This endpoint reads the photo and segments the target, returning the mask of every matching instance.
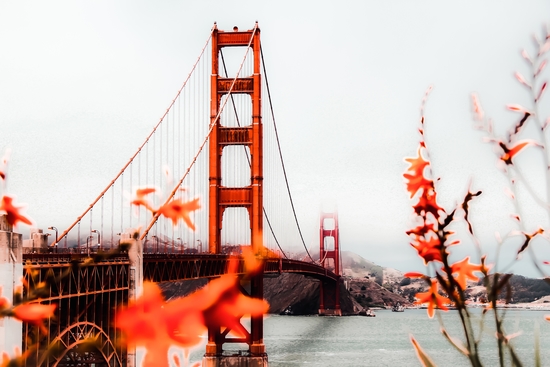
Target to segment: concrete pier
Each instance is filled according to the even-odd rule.
[[[257,356],[235,355],[204,356],[202,362],[202,367],[268,367],[268,358],[266,353],[264,356]]]
[[[21,279],[23,274],[22,255],[22,234],[13,232],[13,227],[7,223],[7,215],[0,215],[0,278],[1,296],[7,298],[11,305],[13,302],[13,295],[15,288],[21,284]],[[14,356],[15,350],[21,351],[22,343],[22,323],[15,319],[7,317],[0,319],[0,351],[6,351],[10,356]]]
[[[143,290],[143,253],[142,240],[136,239],[132,230],[127,230],[126,232],[121,234],[121,243],[127,243],[131,246],[128,251],[129,261],[130,259],[129,289],[128,302],[134,302],[141,294]],[[142,359],[143,356],[137,351],[135,347],[128,346],[127,357],[127,367],[133,367],[137,365],[137,361]]]

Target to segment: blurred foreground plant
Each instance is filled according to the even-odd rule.
[[[478,281],[480,275],[487,290],[488,303],[484,308],[480,325],[490,310],[494,319],[500,367],[505,365],[507,352],[512,366],[522,366],[521,362],[510,341],[516,334],[507,334],[503,326],[505,312],[498,309],[497,299],[504,296],[507,303],[511,300],[510,273],[500,273],[497,265],[500,247],[504,240],[516,235],[523,236],[523,241],[516,252],[515,261],[526,251],[530,251],[533,264],[542,276],[546,276],[542,267],[549,262],[538,260],[530,244],[537,235],[548,239],[549,228],[540,227],[533,231],[527,231],[517,199],[517,183],[521,182],[539,205],[547,212],[550,220],[550,160],[546,130],[550,122],[550,117],[543,119],[540,115],[540,103],[547,86],[547,81],[539,81],[547,63],[546,55],[550,49],[550,31],[546,31],[544,41],[536,40],[536,54],[533,58],[523,49],[522,56],[529,64],[531,74],[529,79],[519,73],[515,74],[517,81],[529,91],[532,106],[528,108],[515,104],[506,106],[509,110],[519,114],[519,120],[503,139],[494,135],[492,121],[485,117],[477,96],[473,95],[474,118],[478,127],[489,135],[485,140],[494,144],[497,149],[499,166],[507,176],[511,187],[510,196],[514,202],[519,230],[512,230],[505,237],[497,236],[499,244],[493,269],[487,263],[468,217],[470,201],[482,193],[469,188],[462,201],[449,211],[438,205],[436,188],[431,167],[428,149],[424,137],[424,106],[431,87],[423,100],[421,111],[420,142],[416,157],[405,159],[409,166],[404,174],[407,190],[416,203],[413,207],[415,216],[415,227],[406,232],[411,238],[411,246],[415,248],[433,276],[417,273],[406,273],[405,277],[425,279],[429,287],[428,291],[416,294],[417,304],[428,304],[428,317],[433,318],[436,308],[446,312],[450,306],[456,308],[462,324],[462,340],[450,335],[440,319],[442,334],[457,350],[468,358],[472,366],[482,366],[478,348],[482,338],[482,330],[475,330],[471,312],[468,308],[466,290],[468,281]],[[523,176],[521,169],[515,163],[515,157],[529,146],[542,152],[546,176],[546,198],[540,198],[531,186],[531,182]],[[450,260],[450,247],[460,245],[460,240],[453,238],[454,231],[450,229],[452,223],[462,219],[466,222],[469,233],[474,240],[479,260],[472,262],[469,256],[454,263]],[[422,349],[412,335],[411,340],[422,366],[433,366],[434,362]],[[518,140],[527,123],[531,123],[539,133],[537,139]],[[540,366],[539,350],[535,347],[535,365]],[[502,269],[507,270],[513,264],[509,264]],[[550,285],[550,278],[545,279]]]
[[[145,347],[146,351],[142,366],[157,366],[161,367],[169,365],[169,347],[178,346],[188,349],[199,344],[201,340],[201,336],[210,327],[224,327],[233,332],[240,337],[245,337],[248,333],[239,320],[245,315],[259,316],[265,314],[269,307],[267,301],[246,296],[241,292],[237,273],[238,257],[229,258],[226,274],[209,282],[207,286],[187,296],[166,302],[159,287],[155,283],[145,282],[142,296],[129,306],[118,311],[116,317],[116,326],[125,332],[127,344]],[[256,266],[248,263],[252,260],[246,260],[245,267]],[[180,365],[178,360],[175,365]]]

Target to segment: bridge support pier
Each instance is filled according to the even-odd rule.
[[[12,232],[13,228],[7,221],[7,215],[0,215],[0,277],[1,297],[7,298],[11,305],[13,302],[13,295],[16,284],[20,284],[20,280],[23,274],[22,253],[22,234]],[[0,351],[5,351],[13,357],[16,349],[21,351],[22,345],[22,323],[14,318],[7,317],[0,320]]]
[[[340,248],[339,247],[339,236],[338,217],[336,212],[334,213],[321,213],[320,220],[320,259],[321,265],[325,268],[332,268],[335,274],[341,276]],[[335,282],[330,282],[320,281],[320,297],[319,316],[341,316],[340,299],[340,285],[341,277]]]
[[[336,282],[328,282],[320,281],[320,297],[319,316],[342,316],[340,304],[340,293],[339,291],[340,281]]]
[[[127,243],[131,246],[128,251],[128,255],[130,262],[129,285],[128,302],[133,302],[141,295],[143,288],[143,250],[142,241],[134,237],[132,232],[121,233],[121,243]],[[127,357],[127,367],[135,367],[137,364],[137,359],[142,359],[142,356],[138,356],[136,350],[135,346],[133,347],[128,346]]]
[[[267,367],[268,365],[267,355],[263,356],[254,356],[234,355],[230,356],[226,355],[219,356],[204,356],[202,362],[202,367]]]
[[[265,345],[263,341],[263,315],[258,316],[252,316],[250,319],[250,332],[248,337],[242,338],[230,338],[226,336],[227,332],[222,333],[219,327],[210,327],[208,331],[208,342],[206,346],[206,352],[201,363],[203,367],[268,367],[268,358]],[[263,299],[263,272],[254,276],[244,284],[241,281],[242,292],[254,298]],[[247,343],[249,347],[248,351],[223,351],[223,343]]]

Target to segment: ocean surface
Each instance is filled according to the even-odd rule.
[[[438,366],[450,366],[455,367],[470,366],[469,360],[455,349],[443,336],[440,331],[441,326],[437,316],[430,320],[425,309],[408,309],[400,313],[383,310],[376,311],[376,317],[353,316],[339,317],[297,316],[266,316],[264,323],[264,340],[267,350],[270,367],[317,366],[323,367],[334,366],[350,367],[365,366],[420,366],[409,338],[409,333],[414,336],[426,352]],[[506,310],[505,329],[507,334],[520,332],[519,336],[515,337],[511,341],[524,366],[534,366],[535,332],[538,328],[542,366],[550,366],[550,323],[543,319],[550,311],[518,310]],[[498,366],[498,353],[491,313],[485,319],[480,353],[485,366]],[[441,318],[449,334],[461,339],[461,325],[456,311],[441,312]],[[192,351],[190,361],[199,361],[204,351],[203,347]],[[473,309],[476,328],[480,331],[481,309]]]

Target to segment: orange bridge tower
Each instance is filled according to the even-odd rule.
[[[321,265],[325,268],[333,271],[336,275],[341,276],[341,269],[339,241],[338,217],[337,213],[321,213],[320,218],[320,259]],[[320,298],[319,315],[334,315],[341,316],[340,299],[340,293],[339,291],[340,281],[332,282],[325,280],[321,280],[320,285]]]
[[[246,208],[249,215],[249,228],[242,228],[243,232],[249,229],[252,248],[256,254],[262,245],[263,213],[263,132],[261,112],[261,66],[260,31],[257,22],[252,30],[240,31],[235,27],[233,31],[220,31],[215,24],[212,36],[211,110],[211,130],[209,142],[209,253],[214,254],[222,254],[221,234],[224,212],[227,208]],[[223,330],[219,327],[209,327],[208,340],[203,366],[267,366],[267,356],[263,339],[263,316],[250,318],[250,332],[243,338],[228,337],[229,330]],[[239,145],[249,149],[250,155],[250,181],[248,186],[240,187],[225,187],[222,183],[222,156],[226,147]],[[220,57],[222,49],[228,47],[244,47],[247,52],[252,51],[253,63],[252,75],[229,77],[220,77]],[[251,125],[230,127],[222,125],[220,118],[223,103],[227,103],[227,95],[246,94],[250,96],[251,110]],[[253,277],[243,289],[249,286],[249,296],[256,298],[263,299],[263,271]],[[227,357],[223,352],[223,343],[247,343],[249,348],[248,353]]]

